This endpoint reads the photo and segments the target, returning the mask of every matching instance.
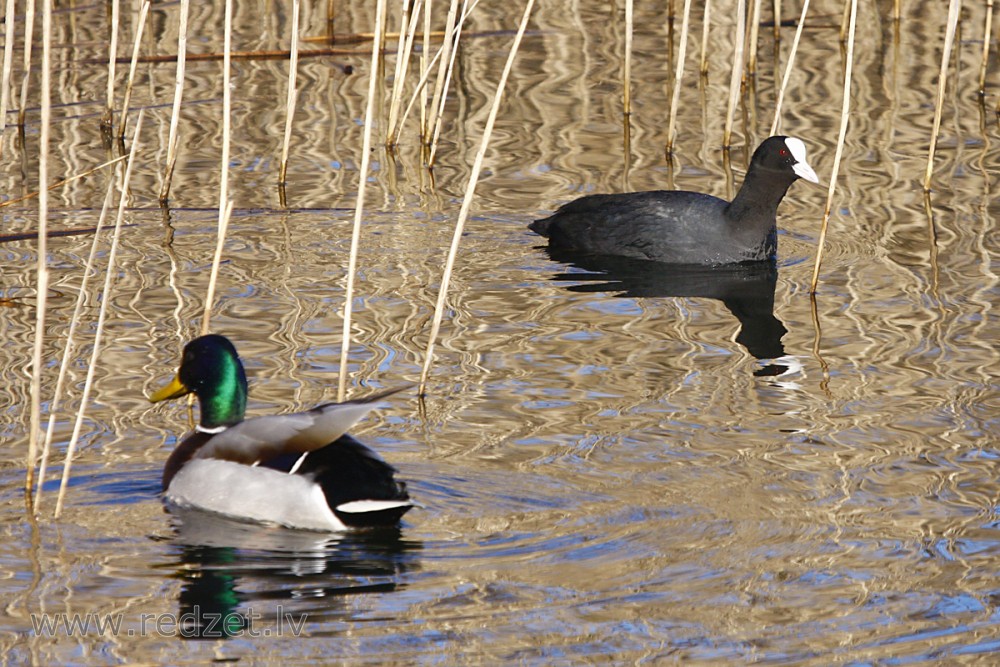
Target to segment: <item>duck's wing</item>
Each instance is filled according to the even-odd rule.
[[[285,454],[300,454],[316,450],[337,440],[350,428],[375,408],[385,406],[383,399],[405,388],[396,388],[375,395],[342,403],[331,403],[318,406],[308,411],[290,414],[258,417],[246,420],[230,427],[215,435],[194,454],[194,458],[212,458],[232,461],[250,465],[266,461]]]
[[[379,457],[377,453],[349,435],[345,435],[332,444],[306,455],[300,464],[296,462],[295,473],[312,480],[322,488],[327,503],[337,518],[348,527],[382,526],[395,525],[403,515],[415,505],[410,499],[404,482],[398,481],[394,478],[395,469]]]

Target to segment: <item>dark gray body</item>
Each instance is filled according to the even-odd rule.
[[[683,191],[650,191],[637,193],[587,196],[564,205],[553,216],[531,223],[530,228],[550,240],[552,245],[586,251],[597,254],[613,255],[671,263],[720,264],[774,258],[777,242],[774,215],[757,225],[741,225],[725,216],[729,202],[706,194]]]
[[[577,250],[600,255],[610,255],[682,264],[723,264],[774,259],[777,248],[776,214],[778,205],[791,184],[799,178],[793,168],[796,163],[784,143],[784,137],[772,137],[763,143],[754,154],[743,184],[732,202],[705,194],[686,191],[653,191],[619,194],[589,195],[563,205],[549,217],[530,223],[529,228],[548,239],[550,246]]]

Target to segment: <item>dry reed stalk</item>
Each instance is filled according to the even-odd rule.
[[[625,7],[625,31],[626,29],[624,48],[623,81],[623,113],[627,118],[631,113],[631,73],[634,19],[634,4],[633,0],[626,0]]]
[[[380,57],[380,40],[377,35],[372,44],[371,67],[365,116],[361,162],[359,170],[359,181],[347,271],[347,281],[345,289],[342,340],[338,386],[338,401],[343,402],[346,396],[348,373],[348,359],[351,341],[351,324],[354,286],[367,177],[369,168],[376,100]],[[387,0],[377,0],[375,24],[377,32],[382,30]]]
[[[34,513],[40,512],[43,488],[54,432],[56,414],[60,407],[67,372],[71,365],[70,356],[75,347],[75,333],[78,325],[83,319],[83,309],[91,276],[93,272],[101,233],[113,200],[114,182],[111,178],[108,185],[107,192],[95,230],[91,248],[84,268],[76,302],[66,338],[55,389],[49,409],[49,417],[38,472],[38,478],[34,500]],[[114,164],[126,157],[122,157],[106,164]]]
[[[417,24],[416,18],[419,14],[422,0],[417,0],[411,5],[410,0],[403,0],[401,11],[401,22],[399,34],[397,41],[397,54],[391,94],[388,121],[385,134],[385,146],[392,146],[398,144],[397,129],[397,124],[406,74],[412,49],[415,28]]]
[[[484,128],[480,145],[472,168],[443,272],[440,285],[418,390],[420,396],[426,396],[426,384],[433,357],[434,348],[444,314],[446,297],[459,246],[476,188],[505,87],[533,8],[534,0],[527,0],[526,6],[497,87],[492,106]]]
[[[457,24],[453,32],[454,37],[445,74],[441,95],[436,113],[433,135],[429,148],[427,162],[429,168],[434,167],[437,148],[444,115],[444,110],[447,99],[447,94],[453,74],[460,41],[465,20],[479,0],[474,0],[471,6],[468,0],[463,0],[463,7],[461,19]]]
[[[108,259],[93,346],[83,390],[71,437],[67,446],[62,475],[53,518],[58,518],[61,513],[72,466],[72,462],[80,435],[98,363],[107,315],[108,305],[111,301],[112,292],[116,270],[116,260],[127,201],[127,193],[133,166],[137,163],[135,158],[138,153],[139,139],[144,113],[140,109],[125,171],[123,185],[121,190],[115,226],[108,254]]]
[[[409,63],[412,56],[413,45],[416,38],[416,32],[417,22],[414,18],[411,22],[409,33],[407,37],[407,43],[405,53],[405,63],[403,71],[404,80],[406,75],[409,70]],[[414,7],[413,16],[417,17],[424,6],[422,0],[416,0]],[[402,122],[399,122],[399,132],[402,132]],[[399,90],[402,94],[402,83]]]
[[[39,199],[39,211],[36,290],[37,290],[35,327],[31,365],[29,434],[26,466],[25,497],[29,510],[31,506],[30,499],[33,485],[41,424],[41,386],[42,354],[45,337],[45,321],[49,277],[47,263],[47,237],[48,193],[43,187]],[[45,1],[43,5],[42,36],[41,127],[40,135],[39,182],[44,184],[48,179],[48,161],[50,144],[51,106],[51,2]]]
[[[232,207],[228,192],[228,184],[231,136],[231,62],[228,56],[232,43],[232,0],[225,0],[224,38],[223,81],[223,131],[220,164],[220,193],[216,251],[213,257],[213,262],[200,331],[201,335],[210,333],[210,324],[219,267]],[[189,410],[193,404],[189,401]]]
[[[776,49],[777,51],[777,46],[781,38],[780,30],[781,26],[781,21],[782,5],[781,0],[773,0],[773,14],[774,18],[773,33],[773,37],[775,41]]]
[[[757,53],[759,45],[759,30],[762,4],[764,0],[751,0],[751,10],[752,20],[749,27],[748,52],[748,56],[747,71],[750,76],[755,76],[757,68]]]
[[[35,0],[27,0],[25,8],[25,36],[23,54],[23,69],[19,111],[17,124],[23,130],[25,123],[25,116],[28,103],[28,95],[33,45],[33,32],[34,26],[35,4]]]
[[[422,135],[425,145],[429,146],[433,136],[433,130],[437,123],[437,111],[443,91],[446,70],[454,40],[454,32],[458,11],[458,0],[451,0],[446,20],[445,36],[440,50],[441,60],[438,66],[438,71],[434,91],[427,118],[427,123],[422,129]]]
[[[427,69],[416,86],[416,90],[400,120],[398,125],[403,126],[417,98],[417,93],[424,93],[423,100],[426,105],[426,85],[434,63],[446,52],[443,48],[438,50],[428,64]],[[441,82],[440,89],[436,85],[435,96],[443,89],[445,97],[431,105],[432,111],[439,103],[442,114],[446,100],[446,92],[450,82],[451,71],[450,67],[453,63],[455,51],[451,50],[447,52],[452,59],[444,77],[439,74],[437,82]],[[473,0],[473,2],[463,5],[463,12],[457,23],[460,28],[478,4],[480,0]],[[437,114],[433,123],[434,129],[440,131],[441,114]],[[437,132],[424,144],[429,147],[436,143]],[[433,165],[432,161],[435,151],[431,150],[427,160],[428,167]],[[421,137],[427,139],[422,128]],[[441,69],[445,69],[442,60]],[[454,44],[457,46],[457,36]],[[422,122],[421,128],[425,127]]]
[[[818,286],[819,271],[821,266],[831,209],[848,125],[851,96],[851,89],[857,10],[857,0],[851,0],[849,7],[848,35],[841,118],[836,152],[828,189],[828,195],[821,227],[810,290],[810,294],[815,294]]]
[[[118,30],[120,21],[120,0],[111,0],[111,15],[109,53],[106,108],[101,123],[102,128],[109,134],[113,126],[115,74],[117,59]]]
[[[127,117],[138,61],[141,44],[141,40],[150,6],[150,0],[143,0],[140,9],[129,72],[126,84],[121,113],[117,133],[118,140],[123,140],[126,126]]]
[[[293,0],[292,7],[292,33],[291,38],[287,96],[286,101],[286,118],[279,170],[278,186],[284,186],[286,182],[287,165],[292,127],[297,97],[296,81],[297,77],[300,5],[300,0]]]
[[[230,54],[232,46],[232,17],[233,11],[232,0],[225,0],[224,38],[223,79],[223,131],[220,161],[220,191],[219,206],[220,226],[229,197],[228,192],[229,169],[231,140],[231,61]]]
[[[986,76],[989,57],[989,50],[992,33],[992,19],[994,0],[987,0],[986,5],[986,13],[984,31],[982,58],[979,79],[979,94],[981,98],[985,97],[986,87]]]
[[[704,5],[702,36],[700,67],[700,75],[707,76],[709,68],[708,69],[707,47],[709,38],[710,26],[710,14],[711,0],[705,0]]]
[[[176,161],[179,142],[178,134],[180,109],[182,105],[186,67],[188,18],[189,20],[190,0],[181,0],[178,21],[178,45],[174,95],[168,137],[168,150],[166,162],[166,167],[159,196],[160,203],[165,205],[167,203]]]
[[[112,159],[81,173],[56,182],[46,188],[49,191],[85,177],[105,167],[110,166],[127,158],[121,155],[120,157]],[[0,208],[10,206],[39,196],[41,191],[36,191],[14,199],[12,199],[0,202]]]
[[[732,129],[736,105],[739,98],[741,80],[743,71],[745,40],[746,5],[745,0],[737,0],[737,24],[735,33],[736,37],[735,52],[734,52],[726,117],[723,140],[723,149],[727,151],[731,148]]]
[[[383,14],[382,23],[380,27],[380,33],[376,33],[379,38],[374,40],[379,44],[380,51],[382,54],[386,53],[386,36],[388,24],[388,13],[387,11]],[[383,79],[385,74],[384,71],[385,62],[383,59],[382,64],[382,73]]]
[[[418,99],[422,99],[426,106],[426,92],[428,79],[432,68],[434,64],[442,54],[443,50],[439,49],[435,55],[429,62],[416,86],[414,93],[399,120],[398,124],[400,127],[404,126],[408,116]],[[424,107],[421,112],[425,112]]]
[[[424,11],[423,40],[420,62],[420,68],[421,80],[426,80],[430,66],[428,59],[428,55],[430,47],[431,31],[431,24],[433,0],[426,0]],[[428,95],[426,86],[425,85],[420,88],[421,109],[419,126],[420,130],[421,143],[423,143],[424,133],[426,126]]]
[[[946,31],[940,69],[932,132],[925,176],[923,187],[925,192],[931,192],[930,186],[933,172],[934,158],[940,128],[947,78],[948,63],[953,45],[961,8],[961,0],[950,0]]]
[[[7,0],[5,12],[5,33],[4,56],[2,72],[2,82],[0,82],[0,137],[1,139],[6,126],[6,117],[10,102],[10,85],[13,57],[13,49],[16,38],[15,27],[15,0]],[[3,144],[0,140],[0,156],[2,156]]]
[[[681,35],[671,99],[671,104],[668,125],[666,151],[667,155],[671,155],[676,137],[676,116],[679,103],[680,91],[686,53],[691,0],[685,0],[682,12]]]
[[[209,283],[206,293],[204,309],[200,331],[201,336],[210,333],[211,312],[213,308],[218,278],[229,222],[234,204],[230,199],[221,211],[218,223],[216,247],[210,272]]]
[[[780,129],[781,112],[786,88],[793,68],[797,51],[803,30],[810,2],[810,0],[804,0],[801,14],[791,48],[788,61],[784,72],[775,107],[775,113],[770,130],[770,135],[777,135]]]

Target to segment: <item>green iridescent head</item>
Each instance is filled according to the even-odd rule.
[[[226,337],[214,333],[196,338],[185,346],[180,366],[176,376],[170,383],[153,394],[148,400],[154,403],[183,396],[193,392],[198,397],[201,411],[200,426],[207,428],[231,425],[240,422],[244,418],[247,395],[247,383],[244,369],[234,346]]]

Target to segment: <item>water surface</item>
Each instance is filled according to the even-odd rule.
[[[984,8],[970,6],[956,54],[957,78],[949,87],[929,208],[921,191],[946,9],[910,6],[899,31],[865,5],[859,26],[854,105],[816,302],[808,293],[827,189],[797,182],[781,208],[778,265],[704,275],[550,255],[524,225],[582,192],[677,187],[724,195],[743,178],[748,150],[769,132],[775,94],[774,40],[762,29],[760,69],[737,128],[730,172],[719,151],[732,48],[732,11],[714,4],[710,76],[699,83],[692,59],[682,95],[676,156],[663,158],[672,61],[662,8],[637,7],[631,144],[625,152],[620,103],[623,12],[600,3],[540,3],[510,81],[462,245],[426,401],[401,392],[356,432],[395,465],[420,503],[397,533],[341,536],[304,534],[165,512],[158,497],[161,466],[187,424],[183,403],[151,407],[143,396],[173,373],[181,344],[197,333],[215,242],[221,100],[219,63],[191,64],[182,146],[169,210],[156,206],[173,84],[171,65],[142,65],[133,105],[148,107],[101,353],[64,514],[52,520],[57,482],[46,482],[38,523],[27,522],[22,496],[29,396],[26,369],[34,336],[35,241],[2,243],[2,313],[0,518],[0,645],[12,664],[202,664],[210,659],[253,663],[548,664],[606,663],[801,664],[991,663],[1000,641],[998,622],[998,253],[1000,134],[995,115],[1000,68],[991,56],[985,107],[975,95]],[[235,64],[231,224],[212,329],[234,338],[249,370],[252,414],[303,409],[336,396],[343,301],[369,66],[367,55],[304,59],[285,209],[275,187],[287,63],[254,60]],[[418,379],[444,258],[499,70],[521,7],[479,9],[461,59],[433,181],[422,169],[412,127],[394,155],[376,149],[362,232],[349,385],[354,396]],[[93,7],[56,20],[59,55],[53,177],[72,175],[115,154],[102,146],[97,123],[105,78],[102,11]],[[820,1],[790,84],[783,130],[802,138],[823,181],[831,175],[839,116],[843,59],[835,35],[841,7]],[[53,237],[43,394],[48,409],[92,234]],[[92,349],[102,272],[90,285],[56,428],[57,452],[69,441]],[[50,226],[81,231],[95,226],[109,175],[95,175],[52,193]],[[286,10],[253,2],[237,9],[235,49],[283,48],[288,28]],[[8,128],[0,177],[10,198],[37,188],[38,114],[30,114],[25,147]],[[31,623],[74,613],[121,620],[119,630],[45,636]],[[176,6],[156,7],[148,44],[153,53],[174,52]],[[199,7],[192,50],[220,49],[218,8]],[[37,229],[37,206],[28,202],[2,209],[4,234]],[[343,7],[337,31],[369,31],[372,12]],[[321,34],[325,2],[307,11],[306,33]],[[794,31],[786,26],[780,45],[782,68]]]

